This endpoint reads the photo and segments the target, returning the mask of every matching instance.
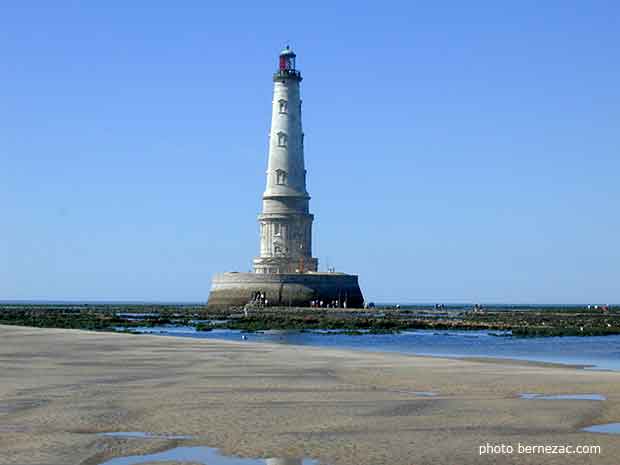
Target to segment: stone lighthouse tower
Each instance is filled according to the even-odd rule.
[[[309,195],[306,188],[306,174],[304,158],[304,137],[301,120],[300,73],[296,68],[296,54],[288,47],[279,54],[278,68],[272,77],[274,86],[266,179],[266,187],[262,197],[262,211],[258,218],[260,229],[260,255],[253,260],[254,273],[227,272],[217,274],[213,277],[208,307],[230,308],[258,302],[262,305],[287,306],[309,306],[311,302],[333,306],[360,307],[364,301],[356,275],[332,272],[318,272],[318,260],[312,257],[312,225],[314,217],[309,212]]]
[[[296,54],[287,46],[279,55],[279,68],[273,76],[274,85],[266,187],[262,200],[262,212],[259,217],[260,231],[260,256],[254,259],[254,272],[259,273],[291,273],[307,271],[317,271],[318,261],[312,257],[312,226],[313,216],[309,212],[309,197],[306,187],[306,173],[304,159],[304,135],[302,129],[300,87],[302,79],[300,72],[296,68]]]

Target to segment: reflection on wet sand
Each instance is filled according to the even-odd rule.
[[[269,465],[303,465],[303,462],[301,458],[271,458],[266,460],[266,464]]]

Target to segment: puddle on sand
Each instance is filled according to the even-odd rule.
[[[598,394],[566,394],[552,395],[542,394],[528,393],[519,394],[522,399],[533,400],[585,400],[602,401],[607,400],[605,396]]]
[[[146,463],[174,461],[181,462],[191,462],[192,464],[215,465],[319,465],[318,461],[309,459],[291,458],[250,459],[232,456],[225,456],[220,454],[217,449],[208,447],[199,446],[197,447],[178,447],[157,453],[145,455],[138,455],[115,458],[102,463],[101,465],[137,465]]]
[[[282,458],[250,459],[233,456],[225,456],[220,454],[218,449],[204,446],[195,446],[191,447],[177,447],[157,453],[145,455],[137,455],[113,458],[100,465],[137,465],[145,463],[174,461],[208,465],[319,465],[318,461],[309,459],[293,458],[288,457]],[[107,432],[98,435],[121,438],[154,439],[193,439],[191,435],[170,435],[145,432]]]
[[[620,434],[620,423],[609,423],[607,424],[602,424],[590,426],[582,429],[582,431],[598,433],[615,434]]]
[[[109,432],[105,433],[99,433],[99,435],[104,436],[116,437],[123,438],[129,438],[152,439],[192,439],[193,437],[189,435],[176,435],[162,434],[143,432]]]
[[[392,392],[406,394],[412,394],[416,396],[423,397],[433,397],[439,395],[435,392],[427,391],[418,391],[398,390],[389,390],[389,392]]]
[[[19,400],[7,402],[4,401],[0,402],[0,413],[12,413],[21,410],[42,406],[47,402],[42,400],[36,399],[28,399],[24,400]]]
[[[14,425],[0,425],[0,433],[21,433],[30,432],[31,428],[26,426]]]

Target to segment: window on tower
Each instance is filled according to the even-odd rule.
[[[281,132],[279,132],[277,133],[278,141],[278,146],[283,147],[287,147],[288,137],[285,133]]]
[[[281,225],[278,223],[274,223],[274,236],[280,236],[281,234]]]
[[[287,172],[283,170],[277,168],[276,173],[276,184],[279,185],[286,185],[287,183]]]
[[[280,100],[279,101],[279,112],[285,114],[288,112],[288,103],[286,100],[282,99]]]

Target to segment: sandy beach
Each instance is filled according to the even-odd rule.
[[[617,464],[620,453],[620,436],[580,432],[583,426],[620,421],[620,373],[510,361],[486,360],[459,360],[278,345],[80,331],[0,326],[0,464],[25,465],[96,465],[114,457],[162,451],[181,444],[217,447],[224,453],[248,457],[306,456],[328,465],[378,465],[519,463],[524,464]],[[479,446],[486,444],[560,446],[599,445],[602,453],[585,455],[547,454],[479,454]],[[597,393],[607,400],[524,400],[518,396],[523,392],[554,394]],[[131,439],[100,436],[96,432],[135,431],[192,436],[188,439]]]

